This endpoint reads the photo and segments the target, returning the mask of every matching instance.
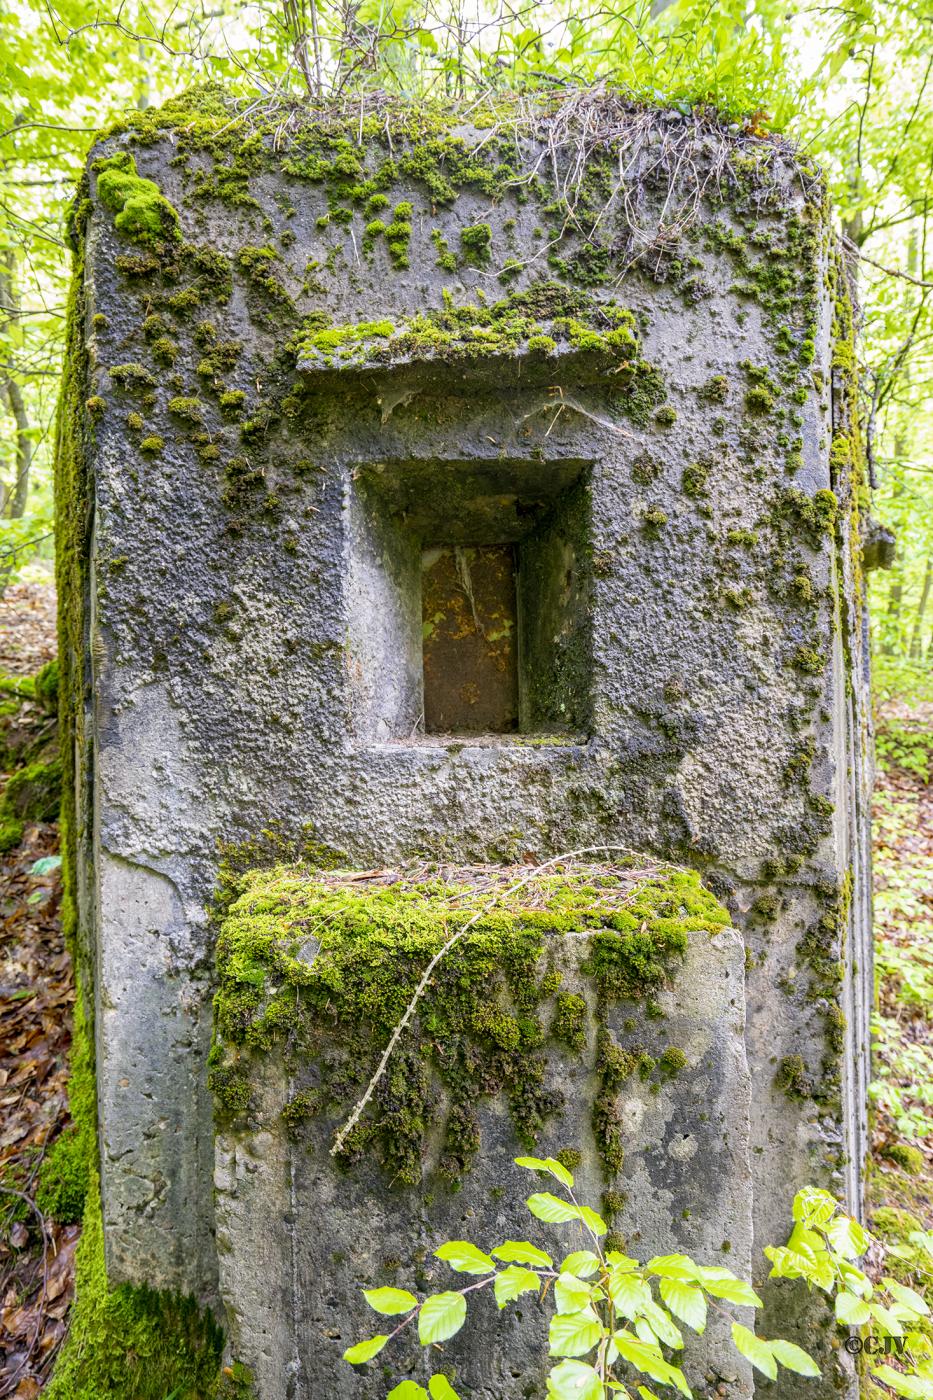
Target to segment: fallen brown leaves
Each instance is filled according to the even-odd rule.
[[[0,673],[22,676],[32,675],[56,654],[55,588],[51,583],[33,582],[22,582],[8,586],[0,598]]]
[[[58,833],[56,824],[28,826],[21,846],[0,858],[0,1189],[0,1396],[28,1400],[39,1394],[65,1332],[73,1291],[74,1253],[81,1227],[61,1225],[43,1218],[33,1200],[38,1174],[45,1152],[68,1121],[67,1091],[68,1054],[74,991],[71,964],[62,940],[59,912],[61,890],[59,868],[45,868],[57,853]]]

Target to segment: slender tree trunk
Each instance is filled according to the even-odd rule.
[[[146,45],[140,40],[137,47],[137,54],[139,61],[139,74],[137,83],[136,102],[137,110],[147,110],[150,104],[150,86],[148,64],[148,55]]]
[[[0,395],[16,425],[16,446],[14,460],[14,477],[12,483],[4,490],[2,504],[4,513],[10,518],[17,519],[24,515],[28,498],[32,452],[31,425],[20,385],[9,373],[0,382]],[[15,256],[11,248],[0,257],[0,315],[14,316],[21,309],[15,286]]]
[[[885,644],[882,649],[885,654],[892,655],[902,650],[902,639],[900,635],[900,621],[903,599],[903,581],[905,564],[902,556],[896,575],[892,579],[889,591],[885,632]],[[899,536],[903,529],[907,518],[898,508],[898,498],[904,494],[904,477],[902,472],[895,479],[892,489],[892,523]],[[898,428],[894,441],[894,460],[897,465],[908,457],[910,449],[910,428],[902,425]],[[911,233],[908,245],[908,271],[913,275],[917,275],[919,250],[916,234]],[[901,370],[901,377],[905,390],[909,388],[911,380],[911,362],[909,356]],[[904,314],[909,318],[911,290],[906,285],[903,290],[904,302]]]
[[[895,564],[896,573],[892,576],[888,592],[886,612],[881,650],[883,654],[890,656],[899,652],[899,638],[898,634],[903,596],[903,559]],[[903,494],[903,477],[897,477],[892,488],[892,520],[895,530],[899,529],[902,523],[897,507],[897,498]],[[898,433],[894,443],[894,458],[897,463],[906,455],[906,443],[903,433]]]
[[[903,593],[903,585],[901,579],[897,577],[892,579],[889,590],[886,614],[885,639],[882,651],[885,655],[894,656],[899,649],[898,643],[899,639],[898,632]]]
[[[8,379],[4,385],[2,392],[8,408],[16,424],[15,474],[13,482],[6,492],[5,513],[10,519],[19,519],[25,514],[28,497],[32,450],[29,419],[20,387],[14,380]]]
[[[910,660],[920,660],[922,656],[922,633],[924,617],[933,582],[933,559],[928,557],[926,561],[921,594],[914,622],[909,651]]]

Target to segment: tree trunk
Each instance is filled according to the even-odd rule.
[[[933,559],[927,557],[921,593],[910,642],[909,655],[910,659],[919,661],[922,657],[922,632],[924,616],[933,583]]]
[[[6,515],[12,519],[20,519],[25,514],[28,495],[32,453],[32,444],[30,435],[30,424],[20,386],[13,379],[8,379],[3,387],[3,396],[16,424],[15,479],[6,492]]]
[[[900,650],[898,633],[903,593],[903,575],[904,561],[900,558],[895,565],[896,571],[891,579],[888,595],[881,650],[884,655],[892,656]],[[897,509],[897,498],[904,494],[903,477],[897,477],[893,483],[891,520],[897,532],[902,526],[900,513]],[[897,463],[906,455],[906,443],[903,433],[898,433],[894,443],[894,458]]]
[[[28,497],[32,450],[31,425],[20,385],[11,375],[6,375],[0,383],[0,394],[16,424],[16,443],[13,483],[2,492],[2,510],[10,518],[17,519],[24,516]],[[21,309],[15,286],[15,255],[10,248],[0,259],[0,315],[16,315]]]

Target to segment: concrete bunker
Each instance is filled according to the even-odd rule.
[[[471,113],[392,106],[297,115],[288,132],[209,93],[132,118],[94,151],[72,230],[80,254],[59,465],[69,863],[84,981],[93,1009],[104,1233],[110,1279],[174,1288],[218,1307],[261,1400],[380,1395],[380,1378],[340,1368],[360,1282],[420,1269],[419,1251],[444,1232],[525,1232],[525,1217],[501,1188],[525,1129],[543,1151],[577,1150],[586,1191],[613,1193],[618,1231],[644,1248],[728,1253],[740,1272],[783,1232],[795,1187],[814,1179],[859,1207],[871,977],[864,604],[859,564],[864,471],[853,404],[852,307],[818,172],[782,142],[734,132],[708,114],[652,112],[600,91],[565,111],[558,98]],[[483,1091],[452,1073],[425,1018],[395,1068],[399,1105],[377,1104],[351,1162],[329,1157],[339,1115],[386,1042],[393,997],[423,965],[440,914],[477,879],[503,884],[563,853],[597,847],[620,868],[568,868],[536,905],[501,911],[480,980],[496,999],[438,1010],[463,1061],[487,1069]],[[574,892],[635,875],[645,929],[684,934],[647,997],[600,987],[591,948],[604,932],[617,953],[632,930]],[[479,1400],[517,1399],[541,1370],[532,1332],[457,1353],[464,1387]],[[807,1300],[791,1307],[762,1283],[780,1331],[821,1354],[824,1397],[849,1384],[826,1321]],[[371,970],[388,999],[346,1003],[314,1040],[333,967]],[[697,1393],[754,1394],[748,1371],[721,1372],[714,1329],[690,1364]],[[149,221],[134,224],[101,174],[131,168],[158,190]],[[600,1058],[607,1036],[656,1067],[607,1086]],[[339,906],[318,972],[306,962],[310,924]],[[347,1079],[316,1098],[326,1037]],[[560,997],[576,1007],[575,1033],[561,1039]],[[686,1057],[676,1076],[655,1072],[669,1047]],[[534,943],[506,974],[515,929]],[[382,1140],[393,1113],[401,1125],[394,1159]],[[528,1090],[517,1126],[509,1089]],[[379,1254],[373,1220],[395,1244]]]

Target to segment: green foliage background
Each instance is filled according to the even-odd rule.
[[[933,160],[933,9],[914,0],[848,0],[835,7],[805,0],[705,0],[527,3],[523,0],[257,0],[129,0],[8,0],[0,18],[0,580],[33,558],[51,555],[50,447],[61,357],[68,255],[63,243],[63,215],[93,132],[127,109],[157,103],[192,83],[217,79],[249,99],[271,103],[286,97],[351,96],[360,89],[383,88],[408,95],[467,95],[489,88],[608,81],[652,102],[715,104],[757,131],[781,128],[818,156],[827,171],[839,229],[859,254],[858,279],[863,308],[864,419],[871,446],[876,514],[898,530],[896,569],[873,577],[878,675],[885,689],[927,688],[933,655],[933,242],[930,225]]]

